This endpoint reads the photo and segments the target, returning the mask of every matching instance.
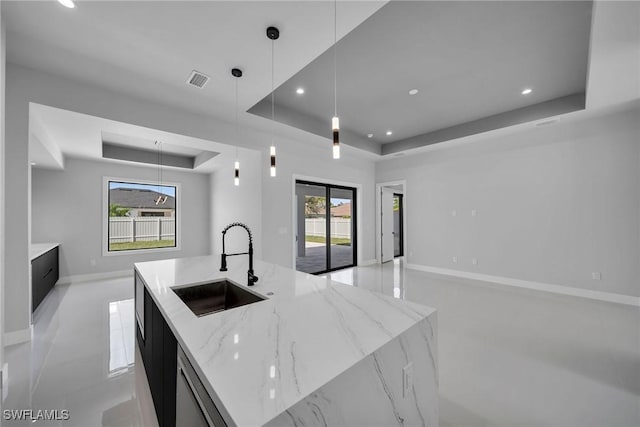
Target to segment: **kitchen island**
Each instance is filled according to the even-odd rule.
[[[284,425],[419,425],[438,426],[436,313],[434,309],[259,261],[255,262],[255,273],[260,279],[250,290],[266,298],[262,301],[200,317],[196,316],[171,288],[210,282],[226,278],[246,288],[248,263],[244,256],[229,259],[229,271],[221,272],[219,255],[135,263],[137,336],[141,351],[156,324],[148,325],[147,304],[151,305],[165,323],[164,342],[147,351],[171,353],[177,345],[184,353],[226,425],[233,426]],[[170,405],[175,382],[169,370],[165,377],[163,397],[165,416],[159,416],[160,426],[181,423],[166,405]],[[168,358],[162,366],[175,367],[175,355],[165,354]],[[159,384],[157,378],[148,378],[153,394],[154,384]],[[149,367],[143,355],[148,377]]]

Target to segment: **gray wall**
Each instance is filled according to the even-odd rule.
[[[8,63],[6,69],[5,142],[4,183],[5,211],[5,247],[12,249],[4,253],[5,268],[5,332],[27,331],[30,326],[30,269],[29,252],[30,230],[29,224],[30,212],[30,181],[28,147],[28,102],[12,102],[23,95],[20,88],[11,83],[20,73]]]
[[[241,222],[247,225],[250,229],[254,238],[254,257],[263,259],[263,247],[270,248],[270,244],[263,241],[262,234],[262,194],[261,190],[263,171],[260,162],[260,153],[252,150],[238,149],[238,156],[225,154],[219,155],[219,166],[211,176],[211,215],[212,227],[211,231],[212,253],[222,253],[222,236],[221,231],[229,224],[235,222]],[[229,231],[225,239],[225,247],[228,253],[246,252],[248,247],[248,237],[245,231],[238,228]],[[237,158],[240,163],[240,186],[235,186],[233,182],[234,172],[234,163]]]
[[[5,25],[2,16],[2,5],[0,2],[0,182],[5,182],[4,173],[5,130],[5,92],[6,38]],[[3,308],[4,298],[4,278],[5,272],[4,263],[5,233],[4,210],[4,185],[0,183],[0,308]],[[2,369],[4,362],[4,355],[3,338],[5,310],[0,310],[0,369]]]
[[[241,151],[241,186],[233,187],[233,158],[229,157],[212,176],[212,232],[213,252],[221,252],[221,230],[226,224],[236,221],[246,222],[254,232],[256,256],[266,261],[295,269],[293,253],[295,235],[293,211],[294,196],[293,191],[294,175],[303,176],[323,182],[351,183],[361,186],[359,213],[360,223],[360,234],[358,238],[359,261],[370,261],[375,259],[375,190],[375,165],[373,161],[358,158],[344,147],[341,160],[333,160],[330,141],[323,149],[297,141],[290,141],[279,139],[277,145],[277,177],[270,177],[269,156],[266,151],[249,153]],[[246,250],[246,238],[241,231],[228,234],[226,242],[229,250]]]
[[[181,251],[102,256],[104,214],[103,209],[103,176],[154,181],[158,174],[154,167],[121,164],[108,161],[96,161],[67,158],[64,171],[60,171],[32,168],[32,242],[57,242],[61,243],[60,256],[60,276],[108,272],[132,269],[135,262],[209,254],[210,214],[210,187],[208,175],[164,169],[163,181],[180,184],[181,209],[178,213],[178,219],[181,223]],[[91,266],[91,260],[95,260],[96,266]]]
[[[12,206],[6,212],[5,221],[12,226],[6,229],[5,243],[13,249],[5,254],[4,260],[7,267],[5,277],[5,301],[12,301],[2,307],[5,317],[4,332],[27,332],[30,324],[30,266],[28,248],[30,240],[30,208],[31,190],[28,146],[29,126],[29,103],[33,102],[147,127],[210,140],[227,141],[232,140],[236,130],[231,124],[149,101],[142,100],[131,96],[55,75],[7,63],[6,116],[6,156],[12,160],[5,164],[5,178],[4,183],[6,206]],[[248,141],[263,141],[264,137],[259,138],[255,136]]]
[[[244,127],[238,137],[233,124],[88,84],[9,63],[7,67],[7,153],[11,152],[11,162],[7,167],[7,205],[13,207],[7,213],[11,218],[11,236],[8,229],[6,241],[13,251],[5,256],[12,280],[6,284],[7,298],[11,298],[12,304],[4,307],[6,315],[5,331],[22,331],[29,327],[29,263],[28,259],[30,180],[28,157],[28,104],[33,102],[110,119],[208,140],[218,141],[259,150],[260,165],[251,170],[251,175],[241,171],[241,177],[256,175],[253,180],[242,179],[242,199],[256,202],[241,205],[252,210],[251,223],[262,223],[254,226],[258,250],[264,245],[264,260],[292,267],[293,246],[292,187],[292,173],[298,173],[324,179],[359,183],[363,185],[363,215],[361,239],[362,261],[375,258],[374,231],[374,163],[370,160],[356,159],[356,154],[343,147],[343,159],[336,161],[331,159],[330,141],[302,132],[290,131],[301,137],[286,138],[276,129],[267,133]],[[268,157],[269,145],[274,136],[278,147],[278,178],[269,178]],[[226,211],[211,209],[213,225],[209,234],[214,246],[219,244],[219,228],[223,221],[217,221],[215,216]],[[232,207],[234,194],[227,188],[218,199],[214,190],[211,203],[220,202]],[[217,173],[212,179],[218,191],[216,180],[221,183],[228,182],[228,171]]]
[[[460,147],[429,152],[421,155],[384,161],[378,164],[376,176],[378,182],[406,179],[407,238],[409,263],[628,295],[640,296],[640,129],[640,111],[636,110],[541,127],[531,126],[517,133],[474,142]],[[602,272],[602,280],[592,280],[592,272]],[[477,266],[471,263],[473,256],[479,260]],[[458,264],[452,262],[452,256],[458,256]],[[470,216],[475,208],[477,216]]]
[[[279,145],[277,160],[277,177],[264,179],[262,188],[263,206],[262,216],[263,220],[263,236],[265,243],[264,260],[295,269],[293,245],[296,232],[294,228],[293,207],[294,200],[293,191],[294,175],[303,176],[320,182],[361,184],[360,203],[357,207],[358,211],[360,233],[358,237],[359,262],[367,262],[375,259],[375,164],[371,161],[355,157],[346,147],[342,147],[341,160],[332,160],[331,143],[327,141],[326,148],[320,149],[300,143],[295,147]],[[265,167],[264,175],[268,175],[269,157],[264,152],[262,162]]]

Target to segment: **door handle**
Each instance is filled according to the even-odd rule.
[[[53,268],[49,268],[49,271],[48,269],[47,273],[44,274],[43,279],[47,277],[53,270]]]

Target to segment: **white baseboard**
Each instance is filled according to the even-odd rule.
[[[371,259],[369,260],[365,260],[359,263],[358,266],[366,266],[373,265],[377,263],[377,260],[375,259]]]
[[[93,273],[94,274],[73,275],[60,277],[57,284],[64,285],[69,284],[86,282],[91,281],[97,281],[124,277],[128,277],[133,275],[133,268],[128,270],[123,270],[111,272]]]
[[[542,283],[498,276],[494,276],[478,273],[461,271],[415,264],[405,264],[406,268],[432,273],[493,283],[523,288],[579,297],[622,304],[640,307],[640,297],[631,296],[627,295],[583,289],[568,286]]]
[[[22,343],[31,341],[32,337],[33,329],[33,325],[28,328],[16,331],[8,332],[4,333],[3,340],[3,344],[5,347],[8,346]]]

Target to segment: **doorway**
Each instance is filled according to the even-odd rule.
[[[356,216],[356,188],[299,180],[295,181],[296,208],[296,270],[314,274],[319,274],[344,268],[356,266],[357,253]]]
[[[393,260],[399,257],[403,257],[411,254],[407,248],[406,228],[407,220],[406,200],[407,193],[405,180],[399,180],[395,181],[382,182],[376,184],[376,259],[378,263],[385,263]]]
[[[404,245],[403,226],[403,201],[404,195],[399,193],[393,193],[393,220],[394,252],[394,257],[400,257],[404,255],[403,250]]]
[[[383,263],[394,260],[394,237],[393,233],[394,227],[394,214],[393,210],[394,196],[393,190],[389,188],[383,187],[381,190],[381,209],[380,214],[382,227],[381,228],[381,262]]]

